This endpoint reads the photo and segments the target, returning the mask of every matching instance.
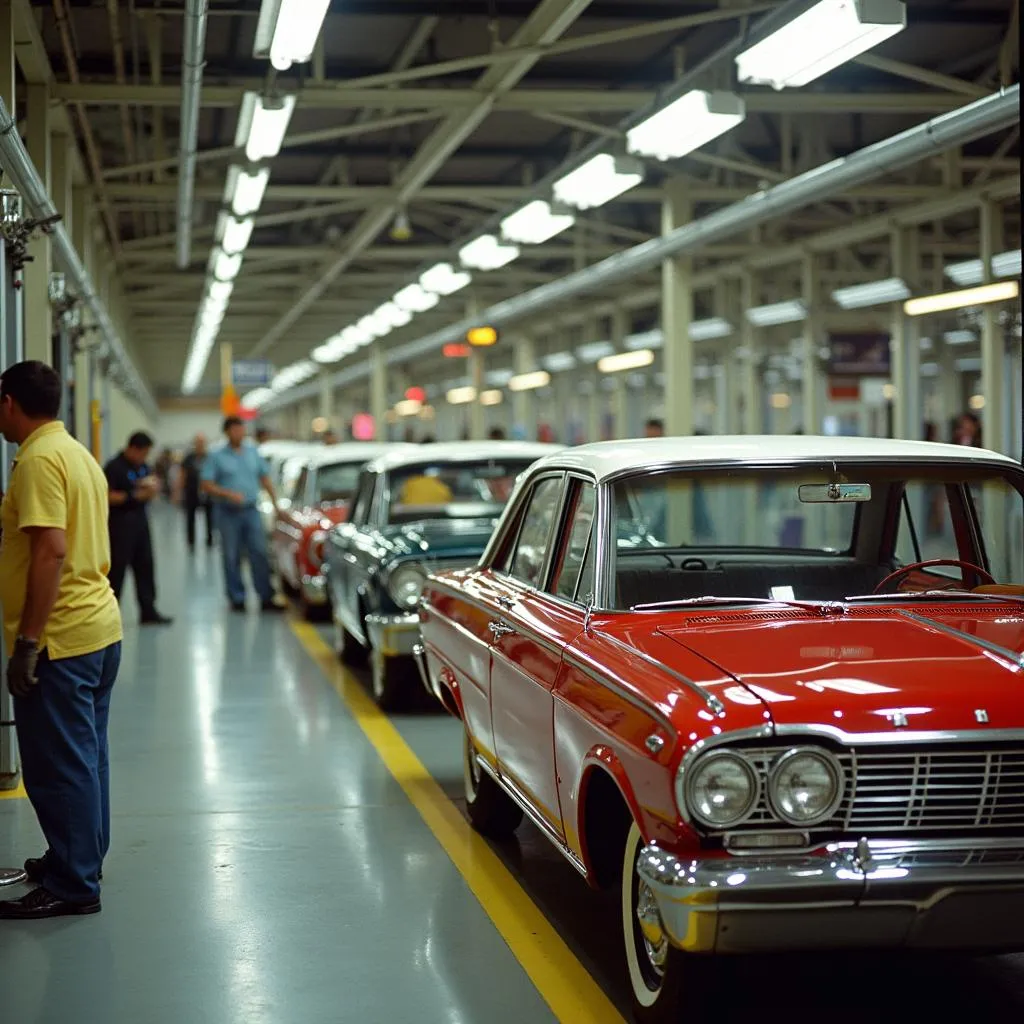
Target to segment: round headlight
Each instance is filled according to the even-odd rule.
[[[704,825],[714,828],[722,828],[734,825],[746,818],[756,804],[759,794],[759,779],[752,765],[742,756],[732,752],[723,751],[710,754],[700,759],[687,774],[685,781],[686,803],[693,816]]]
[[[825,750],[810,748],[794,748],[783,754],[774,764],[769,781],[769,795],[773,809],[780,819],[794,825],[812,825],[826,820],[834,814],[843,796],[843,772],[836,759]]]
[[[411,609],[415,606],[422,592],[425,582],[425,573],[420,565],[413,563],[398,566],[389,576],[387,586],[391,597],[399,607]]]

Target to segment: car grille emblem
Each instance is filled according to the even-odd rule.
[[[987,710],[983,709],[976,709],[974,713],[976,721],[980,724],[989,724],[989,718]]]
[[[891,716],[892,725],[896,728],[905,728],[908,724],[908,720],[906,715],[902,712],[894,712]]]

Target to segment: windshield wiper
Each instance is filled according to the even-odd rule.
[[[872,594],[849,596],[842,599],[845,603],[876,601],[935,601],[939,599],[960,600],[968,599],[982,601],[1003,601],[1007,600],[1024,602],[1024,595],[977,593],[970,591],[948,590],[944,589],[890,594]]]
[[[813,611],[820,611],[825,605],[821,602],[803,602],[790,599],[765,598],[757,597],[729,597],[709,595],[698,597],[632,605],[630,611],[637,611],[665,609],[679,607],[686,607],[724,605],[761,604],[785,605]]]

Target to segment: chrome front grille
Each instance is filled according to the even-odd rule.
[[[833,750],[843,767],[846,783],[843,798],[833,818],[813,828],[814,833],[851,833],[857,835],[905,835],[919,833],[1024,833],[1024,744],[1014,743],[986,748],[964,744],[925,747],[869,746]],[[743,753],[753,762],[762,780],[762,798],[745,822],[729,831],[759,829],[779,825],[768,800],[768,777],[774,761],[789,748],[804,744],[794,739],[783,746],[741,748]],[[817,744],[808,736],[807,745]]]

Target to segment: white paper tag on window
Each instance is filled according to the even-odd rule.
[[[774,586],[770,588],[770,594],[771,598],[781,601],[796,599],[793,586]]]

